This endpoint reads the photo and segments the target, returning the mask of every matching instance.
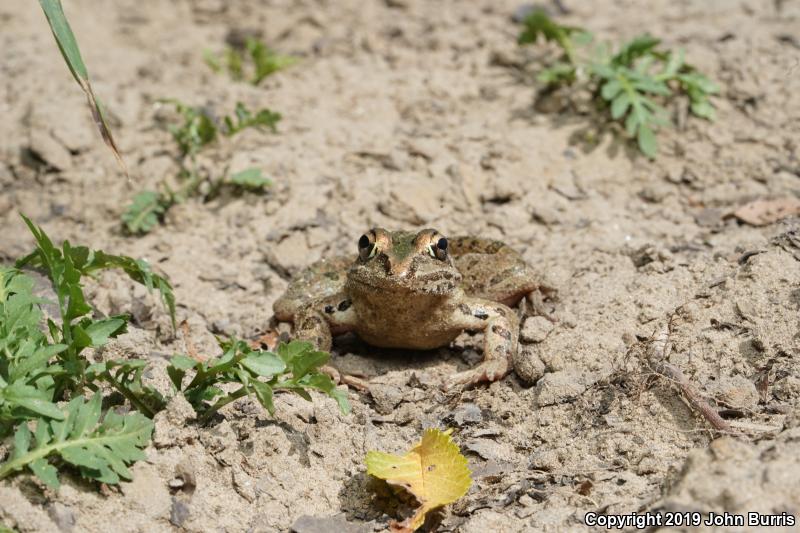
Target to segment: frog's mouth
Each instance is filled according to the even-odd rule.
[[[418,271],[412,275],[405,273],[398,275],[382,277],[365,276],[355,270],[350,272],[349,280],[364,286],[383,291],[398,291],[422,294],[444,296],[453,292],[459,285],[461,281],[461,276],[459,272],[443,269],[439,269],[424,273]]]

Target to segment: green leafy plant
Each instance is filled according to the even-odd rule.
[[[175,302],[171,286],[165,278],[153,273],[146,262],[128,257],[112,255],[65,242],[57,249],[45,232],[23,216],[37,243],[36,251],[17,261],[17,268],[0,268],[0,436],[7,434],[14,424],[40,417],[59,419],[63,416],[55,403],[66,395],[82,394],[86,390],[97,391],[104,382],[118,390],[144,413],[152,416],[158,406],[154,392],[141,385],[141,374],[128,371],[137,362],[105,363],[109,368],[103,373],[96,365],[90,366],[83,353],[86,348],[98,348],[125,331],[129,317],[123,315],[95,319],[91,306],[86,302],[81,281],[82,277],[103,269],[118,268],[126,272],[130,278],[160,292],[174,324]],[[42,331],[43,314],[40,306],[47,302],[33,295],[34,281],[18,269],[24,266],[40,268],[51,282],[57,301],[58,316],[47,320],[46,331]],[[113,366],[126,370],[127,374],[111,373]],[[142,399],[132,398],[133,393]]]
[[[298,58],[279,54],[272,50],[264,43],[253,38],[247,38],[243,48],[228,47],[223,53],[221,58],[209,51],[205,51],[204,58],[209,67],[216,72],[226,70],[233,79],[239,81],[247,80],[254,85],[258,85],[265,78],[296,63]]]
[[[59,365],[48,365],[48,361],[68,347],[64,344],[51,344],[40,329],[43,316],[39,306],[45,301],[33,295],[34,280],[13,268],[0,268],[0,436],[7,435],[14,424],[38,417],[60,419],[64,417],[53,401],[54,377],[64,371]]]
[[[147,360],[110,360],[89,364],[85,348],[99,348],[126,329],[128,316],[96,318],[83,293],[82,277],[107,268],[120,268],[134,280],[160,292],[175,326],[175,301],[169,281],[153,273],[146,262],[64,243],[57,249],[44,231],[23,216],[37,243],[36,250],[18,261],[15,268],[0,267],[0,438],[14,432],[11,455],[0,466],[0,480],[26,467],[51,487],[58,487],[57,466],[68,464],[75,466],[83,477],[111,484],[130,477],[129,464],[144,458],[142,450],[148,443],[153,429],[151,418],[165,406],[167,398],[142,382]],[[221,407],[252,393],[269,412],[274,414],[273,393],[289,390],[311,401],[309,390],[318,390],[335,399],[343,412],[349,412],[347,398],[319,368],[329,360],[329,354],[313,350],[311,344],[297,341],[280,345],[275,353],[253,349],[241,340],[220,341],[222,356],[203,362],[183,356],[175,356],[166,371],[177,392],[184,395],[197,411],[202,422],[208,421]],[[57,302],[48,302],[34,295],[34,280],[19,269],[25,266],[39,268],[51,282]],[[121,395],[135,409],[124,415],[109,409],[103,415],[101,393],[109,387]],[[57,316],[45,320],[42,305],[55,303]],[[228,393],[224,384],[240,386]],[[83,399],[88,392],[94,393],[88,402]],[[69,399],[64,408],[58,402]]]
[[[57,468],[48,461],[52,456],[76,467],[83,477],[110,484],[118,483],[122,479],[131,480],[131,473],[127,466],[134,462],[146,458],[143,449],[149,443],[154,423],[140,413],[118,414],[111,410],[107,411],[101,422],[101,396],[98,392],[87,402],[81,395],[72,399],[59,419],[37,419],[33,434],[26,423],[20,424],[16,429],[13,440],[13,450],[8,460],[0,466],[0,479],[26,467],[45,483],[55,489],[59,486]]]
[[[262,176],[259,168],[249,168],[232,175],[225,173],[219,177],[204,177],[195,164],[195,155],[205,147],[217,141],[220,136],[230,137],[248,128],[275,131],[282,115],[268,109],[262,109],[255,114],[239,101],[232,116],[225,116],[220,124],[204,109],[186,105],[176,100],[163,100],[174,106],[181,120],[179,124],[170,125],[169,130],[182,152],[181,169],[178,176],[179,186],[175,191],[162,181],[159,191],[145,190],[136,194],[121,218],[128,232],[134,234],[146,234],[158,225],[169,208],[191,197],[200,196],[205,200],[210,200],[226,187],[250,191],[262,190],[272,183]]]
[[[605,43],[590,47],[594,42],[594,37],[584,29],[558,24],[541,10],[535,10],[524,21],[524,28],[517,40],[521,45],[535,43],[541,38],[556,43],[564,54],[539,72],[538,80],[549,88],[558,86],[579,84],[590,89],[596,100],[609,112],[611,119],[622,124],[627,135],[636,140],[640,152],[651,158],[656,156],[658,148],[655,133],[658,128],[670,124],[669,116],[663,104],[679,95],[688,97],[692,114],[713,121],[715,112],[710,96],[718,92],[718,87],[704,75],[685,62],[683,50],[659,50],[660,40],[645,34],[623,44],[613,53]]]
[[[175,301],[169,281],[153,272],[146,262],[70,244],[65,240],[58,249],[44,231],[22,215],[36,241],[36,250],[18,261],[15,268],[0,267],[0,437],[14,432],[12,453],[0,467],[0,479],[26,467],[52,487],[58,487],[57,471],[48,459],[56,458],[76,466],[84,477],[108,483],[131,478],[127,465],[144,457],[141,450],[149,441],[153,426],[149,418],[163,406],[164,400],[156,391],[142,383],[142,372],[146,363],[138,360],[112,361],[90,365],[84,352],[86,348],[98,348],[127,329],[128,316],[96,318],[83,293],[82,278],[103,269],[120,268],[132,279],[160,292],[174,324]],[[139,411],[121,415],[108,410],[100,423],[102,398],[100,391],[104,384],[120,392]],[[57,301],[49,302],[34,295],[35,280],[20,270],[23,266],[39,268],[50,281]],[[44,320],[42,305],[55,302],[57,316]],[[89,390],[95,393],[87,403],[82,395]],[[58,401],[71,398],[65,409],[58,406]]]
[[[189,402],[200,415],[200,422],[206,422],[222,407],[242,397],[253,394],[270,414],[274,414],[273,394],[277,391],[291,391],[310,401],[309,389],[319,390],[336,400],[343,413],[350,412],[345,393],[337,389],[333,381],[318,369],[329,360],[329,353],[315,351],[310,343],[297,341],[279,345],[275,353],[254,349],[241,340],[232,339],[220,342],[223,353],[220,357],[205,362],[181,355],[173,357],[167,371],[176,390],[181,391]],[[227,393],[219,385],[231,382],[240,386],[235,391]],[[194,376],[184,385],[185,377],[188,371],[194,371]]]

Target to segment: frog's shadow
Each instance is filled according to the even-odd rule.
[[[331,364],[345,374],[357,374],[374,377],[393,371],[416,370],[423,370],[441,365],[442,363],[457,364],[460,370],[468,368],[470,363],[464,361],[463,356],[473,353],[478,360],[481,356],[473,350],[474,341],[468,343],[465,349],[451,345],[429,350],[420,350],[400,348],[386,348],[378,347],[368,344],[353,333],[346,333],[335,337],[332,355]]]

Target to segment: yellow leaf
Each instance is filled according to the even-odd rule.
[[[403,456],[374,451],[369,451],[366,457],[367,473],[393,484],[403,487],[417,499],[420,505],[413,516],[398,524],[392,524],[396,531],[413,532],[424,523],[427,512],[438,507],[451,503],[466,494],[472,482],[466,459],[461,453],[457,445],[453,443],[448,432],[442,432],[436,429],[427,429],[419,443]]]

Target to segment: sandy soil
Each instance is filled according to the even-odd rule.
[[[566,1],[571,12],[561,18],[615,41],[649,29],[669,46],[685,46],[689,60],[720,82],[719,118],[712,124],[692,119],[662,136],[660,157],[652,163],[607,135],[592,151],[575,142],[593,121],[571,113],[556,116],[534,110],[535,89],[510,68],[534,54],[515,46],[514,1],[176,1],[64,2],[133,179],[127,183],[92,127],[81,93],[67,74],[36,1],[13,0],[0,3],[0,229],[0,261],[9,262],[33,247],[17,212],[27,213],[54,237],[148,259],[174,282],[180,320],[186,319],[199,349],[215,354],[213,333],[253,337],[267,328],[273,303],[297,269],[323,256],[352,251],[366,227],[435,227],[444,233],[499,237],[517,248],[559,291],[555,325],[534,318],[525,324],[517,376],[456,395],[441,393],[438,382],[479,359],[479,337],[462,336],[453,347],[430,354],[387,354],[346,339],[335,347],[334,365],[372,378],[371,394],[349,393],[354,412],[342,417],[331,399],[279,396],[275,419],[250,400],[231,405],[220,422],[204,429],[191,424],[191,407],[177,399],[157,417],[154,442],[131,482],[106,492],[67,477],[58,495],[44,490],[26,475],[0,483],[0,521],[21,531],[299,531],[382,531],[395,510],[383,487],[367,478],[362,460],[367,450],[402,451],[428,427],[453,427],[476,479],[468,495],[439,516],[439,531],[581,531],[585,512],[624,513],[665,510],[791,513],[800,519],[800,221],[796,218],[754,228],[727,215],[752,199],[797,197],[800,192],[800,41],[800,1]],[[281,111],[280,134],[245,133],[207,152],[203,164],[219,171],[259,165],[275,184],[267,195],[227,196],[205,204],[193,200],[170,210],[165,225],[141,239],[123,235],[118,217],[133,194],[177,172],[177,148],[157,120],[161,97],[173,97],[226,114],[237,101]],[[166,391],[166,355],[186,350],[154,298],[116,273],[107,273],[89,288],[99,312],[133,312],[134,328],[94,357],[145,357],[152,360],[151,380]],[[231,30],[258,30],[273,47],[303,59],[255,88],[212,73],[202,61],[203,48],[220,49]],[[646,364],[656,338],[669,332],[668,362],[682,371],[741,436],[719,436]]]

